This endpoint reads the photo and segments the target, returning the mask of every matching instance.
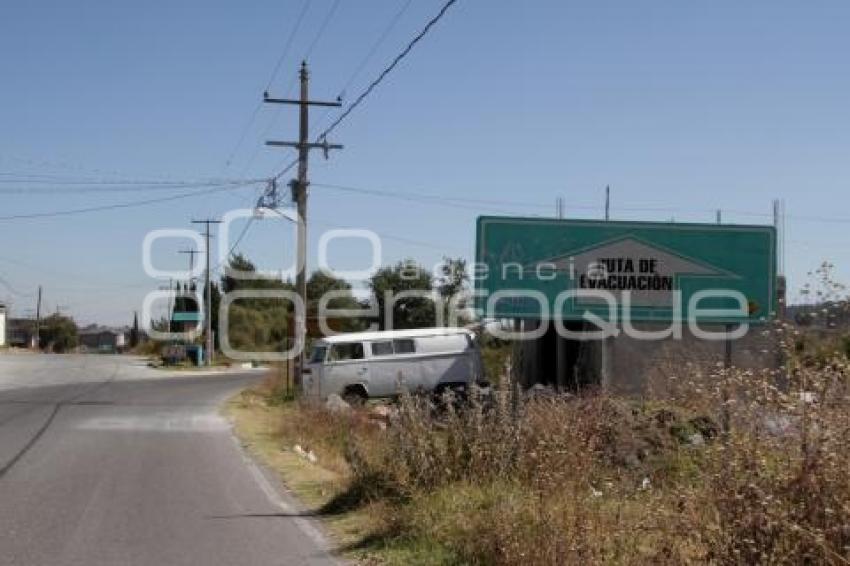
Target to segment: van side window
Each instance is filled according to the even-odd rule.
[[[395,353],[398,354],[415,353],[415,348],[414,341],[411,339],[397,339],[393,341],[393,348]]]
[[[310,363],[321,363],[324,361],[327,348],[326,346],[317,346],[313,348],[312,354],[310,359]]]
[[[329,361],[359,360],[364,358],[364,353],[363,344],[358,342],[353,343],[342,343],[332,345]]]
[[[378,342],[371,342],[371,352],[373,356],[385,356],[393,354],[393,346],[391,341],[382,341]]]

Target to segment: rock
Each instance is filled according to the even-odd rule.
[[[525,394],[528,399],[541,399],[554,398],[556,394],[555,390],[551,387],[541,384],[536,384],[527,390]]]
[[[640,489],[643,490],[647,490],[651,487],[651,483],[649,478],[648,477],[644,477],[642,481]]]
[[[693,428],[703,436],[704,440],[710,440],[716,437],[720,431],[720,426],[707,416],[698,416],[690,420],[689,423]]]
[[[377,418],[384,419],[388,420],[392,413],[392,409],[387,405],[378,405],[371,409],[371,416]]]
[[[688,444],[695,446],[701,446],[705,444],[705,440],[702,434],[698,432],[691,434],[688,438]]]
[[[306,459],[310,462],[314,464],[317,463],[317,457],[314,452],[311,449],[310,451],[306,453]]]
[[[351,405],[344,400],[337,394],[330,394],[325,403],[325,408],[329,411],[333,413],[343,413],[347,412],[351,410]]]

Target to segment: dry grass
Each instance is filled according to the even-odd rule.
[[[614,398],[602,394],[531,399],[513,406],[506,386],[491,399],[475,399],[461,408],[450,402],[439,408],[423,398],[403,396],[387,430],[380,430],[361,413],[335,415],[318,408],[288,403],[273,407],[262,404],[273,424],[269,433],[279,453],[296,442],[314,451],[333,478],[313,505],[329,516],[348,518],[345,548],[363,561],[379,564],[751,564],[843,564],[850,561],[850,370],[841,339],[831,349],[817,345],[817,356],[800,355],[799,338],[791,328],[778,328],[789,361],[781,376],[774,372],[749,372],[712,367],[693,370],[667,388],[666,398],[640,401]]]

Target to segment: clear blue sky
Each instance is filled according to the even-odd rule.
[[[314,245],[319,230],[336,225],[367,227],[395,239],[384,240],[384,262],[410,256],[430,265],[443,255],[472,256],[475,217],[480,213],[553,214],[556,196],[565,197],[567,216],[599,217],[606,183],[612,186],[613,218],[710,222],[719,207],[726,222],[769,223],[772,198],[784,198],[787,209],[787,271],[795,290],[822,260],[833,260],[843,277],[850,275],[848,184],[850,177],[850,4],[842,1],[641,1],[459,1],[426,39],[332,137],[347,147],[326,162],[314,154],[310,169],[313,182],[507,202],[479,207],[456,207],[312,188],[310,206]],[[265,138],[289,139],[297,133],[295,108],[261,107],[229,165],[230,157],[280,56],[304,2],[161,1],[151,2],[93,1],[73,3],[52,1],[6,3],[0,25],[0,172],[69,177],[183,180],[269,176],[290,158],[283,150],[261,147]],[[128,324],[146,291],[164,283],[146,278],[141,267],[141,243],[148,229],[189,226],[192,217],[214,216],[251,203],[257,192],[249,188],[149,206],[49,219],[0,221],[0,300],[11,301],[18,315],[35,303],[30,294],[42,282],[48,308],[66,304],[78,320]],[[335,98],[407,0],[342,1],[328,21],[334,0],[309,0],[308,11],[270,90],[284,96],[309,48],[313,96]],[[414,0],[345,92],[350,102],[439,8],[441,0]],[[141,189],[130,192],[2,196],[0,216],[85,207],[175,194]],[[240,248],[267,269],[291,257],[292,237],[284,225],[266,221],[251,229]],[[188,242],[168,241],[156,246],[155,261],[164,268],[187,263],[176,251]],[[335,248],[334,263],[349,267],[367,261],[365,247],[353,243]]]

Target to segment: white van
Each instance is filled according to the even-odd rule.
[[[304,395],[323,399],[332,393],[356,402],[370,398],[395,396],[403,390],[433,392],[445,387],[462,388],[484,380],[480,351],[470,330],[459,328],[431,328],[425,329],[348,333],[324,338],[316,341],[303,375],[302,388]]]

